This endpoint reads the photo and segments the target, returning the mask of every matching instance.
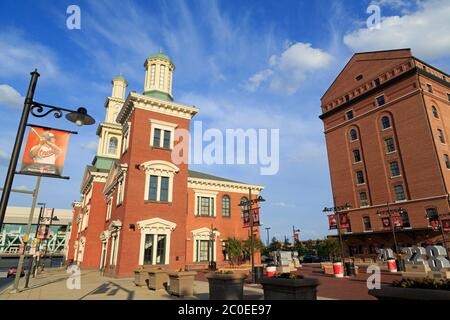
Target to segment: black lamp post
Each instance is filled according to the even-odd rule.
[[[77,124],[78,126],[95,124],[95,120],[88,114],[86,108],[78,108],[78,110],[72,110],[40,103],[33,101],[38,78],[40,75],[36,70],[31,73],[31,78],[28,89],[14,145],[5,181],[0,203],[0,229],[2,227],[6,210],[10,195],[18,160],[30,112],[35,117],[41,118],[53,113],[55,118],[61,118],[64,113],[66,113],[66,119]]]
[[[334,207],[330,208],[324,208],[323,212],[333,212],[336,217],[338,236],[339,238],[341,261],[344,265],[344,245],[341,228],[341,214],[348,211],[348,210],[352,208],[350,204],[346,203],[345,205],[341,206],[336,206],[336,202],[335,197],[333,197]]]

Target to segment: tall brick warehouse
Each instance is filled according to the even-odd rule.
[[[350,227],[343,232],[347,253],[353,256],[369,256],[375,254],[377,248],[395,248],[390,224],[386,221],[388,206],[392,213],[397,235],[399,247],[415,245],[444,244],[441,232],[435,226],[438,214],[443,219],[448,219],[450,182],[450,75],[414,57],[409,49],[376,52],[358,53],[353,56],[322,98],[322,118],[324,125],[333,193],[336,205],[350,204],[352,208],[348,212]]]
[[[175,67],[170,58],[161,53],[146,58],[144,89],[142,95],[132,91],[126,98],[127,82],[121,75],[112,80],[112,95],[105,100],[106,120],[99,125],[97,132],[99,138],[98,151],[91,165],[87,166],[81,188],[81,201],[74,203],[74,218],[69,246],[69,257],[82,267],[102,269],[106,274],[117,276],[128,276],[140,265],[158,265],[172,270],[188,266],[192,269],[206,267],[212,260],[219,266],[227,264],[228,258],[223,249],[229,236],[244,240],[249,239],[249,228],[243,228],[242,209],[239,205],[242,199],[248,199],[250,189],[253,198],[258,196],[264,187],[244,183],[189,170],[187,163],[176,164],[172,159],[172,153],[182,141],[176,135],[178,129],[189,131],[191,120],[199,110],[195,107],[174,103],[172,95],[172,77]],[[257,252],[254,262],[259,263],[260,256]],[[183,149],[181,156],[186,155],[189,150]],[[259,227],[254,233],[259,239]]]

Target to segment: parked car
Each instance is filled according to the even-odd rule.
[[[7,278],[11,278],[16,276],[17,270],[17,268],[15,267],[10,267],[7,272]],[[23,268],[20,276],[21,277],[25,276],[25,272]]]
[[[302,263],[318,263],[322,262],[322,258],[318,256],[307,255],[309,256],[304,256],[302,260]]]

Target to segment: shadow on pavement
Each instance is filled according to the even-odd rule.
[[[120,292],[124,292],[128,295],[127,296],[126,300],[133,300],[134,298],[134,291],[129,290],[121,286],[116,283],[110,281],[106,283],[104,283],[95,289],[90,292],[79,298],[79,300],[83,300],[89,296],[105,294],[108,296],[114,296]]]

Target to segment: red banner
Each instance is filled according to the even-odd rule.
[[[31,127],[23,156],[22,162],[21,173],[28,173],[41,174],[61,176],[62,174],[69,138],[70,132],[54,129],[50,129],[38,127]]]
[[[393,216],[392,218],[394,226],[398,229],[399,228],[403,228],[403,220],[401,216]]]
[[[348,218],[347,213],[340,213],[340,228],[343,229],[349,229],[350,227],[350,222]]]
[[[250,227],[251,223],[251,219],[253,219],[253,226],[260,226],[260,218],[259,213],[260,207],[249,210],[245,210],[243,215],[244,223],[244,227]]]
[[[329,229],[332,230],[338,229],[337,228],[337,220],[336,215],[329,215],[328,217],[329,225]]]
[[[382,220],[383,230],[388,231],[392,230],[391,229],[390,217],[389,219],[389,217],[386,217],[382,218]]]
[[[299,233],[298,232],[294,232],[294,241],[299,241]]]
[[[37,238],[40,239],[49,239],[50,235],[49,225],[40,225],[39,227],[38,234]]]
[[[432,228],[432,229],[436,231],[440,229],[439,220],[437,219],[431,219],[433,220],[429,219],[431,220],[429,221]]]
[[[448,219],[444,220],[440,220],[442,221],[443,229],[444,232],[450,232],[450,220]]]

